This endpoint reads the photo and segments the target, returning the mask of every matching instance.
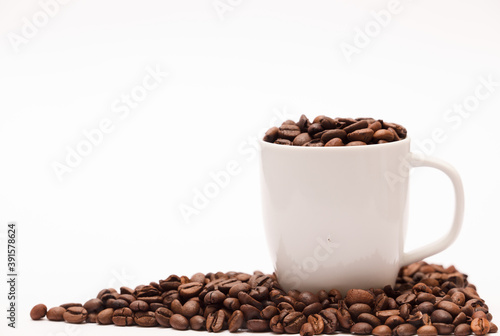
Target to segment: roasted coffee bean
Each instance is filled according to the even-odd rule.
[[[107,308],[98,313],[97,318],[97,322],[98,324],[107,325],[113,324],[113,319],[112,321],[114,310],[111,308]]]
[[[206,330],[210,332],[218,332],[222,330],[225,320],[226,316],[224,312],[225,311],[219,310],[217,311],[209,314],[206,320]]]
[[[325,327],[325,323],[323,318],[322,316],[318,314],[316,314],[308,316],[307,321],[312,327],[314,331],[314,334],[318,335],[322,333],[323,333],[324,327]]]
[[[170,318],[174,315],[173,313],[170,309],[162,307],[163,308],[158,308],[155,312],[155,317],[159,325],[165,327],[171,327],[170,320]]]
[[[416,295],[412,293],[406,293],[408,294],[403,294],[399,296],[396,298],[396,302],[400,305],[406,304],[407,303],[411,304],[415,301],[416,297]]]
[[[466,322],[468,318],[467,317],[463,312],[460,312],[454,319],[452,323],[453,324],[456,326],[458,325]]]
[[[307,319],[305,315],[300,312],[290,312],[284,317],[283,321],[283,325],[284,329],[287,333],[299,333],[300,329],[304,323],[306,323]]]
[[[423,302],[417,306],[417,310],[421,311],[424,314],[430,314],[434,311],[434,307],[433,303],[429,302]]]
[[[356,141],[360,141],[365,143],[369,143],[372,139],[374,133],[372,129],[368,128],[363,128],[365,129],[360,129],[347,134],[347,139],[351,142]]]
[[[425,292],[419,292],[417,296],[415,302],[418,304],[425,302],[429,302],[434,303],[436,302],[436,298],[433,294]]]
[[[202,283],[190,282],[192,283],[183,284],[178,287],[180,296],[186,299],[189,298],[197,296],[201,292],[203,288],[203,284]]]
[[[337,138],[343,140],[343,141],[347,140],[347,134],[344,130],[340,129],[331,129],[333,130],[328,130],[324,132],[321,136],[321,141],[326,144],[327,143],[333,139]]]
[[[269,320],[274,316],[279,314],[279,311],[277,307],[273,306],[267,306],[261,311],[261,315],[260,313],[262,319]]]
[[[466,336],[471,334],[472,332],[471,327],[470,325],[466,323],[462,323],[462,324],[457,325],[454,330],[454,335],[459,336]]]
[[[363,129],[368,127],[368,123],[366,120],[363,120],[356,122],[346,127],[344,127],[344,131],[347,133],[350,133],[358,130]]]
[[[357,317],[357,321],[360,322],[364,322],[368,323],[374,327],[381,325],[381,321],[375,316],[369,313],[362,313]]]
[[[242,328],[245,321],[245,318],[243,312],[239,310],[235,310],[232,314],[228,321],[228,330],[231,332],[236,332],[241,328]]]
[[[388,317],[395,316],[399,316],[400,314],[400,313],[399,309],[393,309],[389,310],[385,310],[376,312],[376,316],[383,322],[385,322]]]
[[[394,136],[392,132],[388,130],[384,129],[378,129],[373,135],[373,139],[376,141],[384,140],[385,141],[390,142],[394,140]],[[370,129],[371,129],[373,130],[374,129],[370,127]]]
[[[153,327],[158,325],[158,323],[155,316],[155,313],[151,311],[147,311],[149,312],[136,312],[134,315],[134,322],[138,325],[142,327]]]
[[[433,312],[430,316],[433,323],[441,323],[448,324],[452,323],[453,319],[452,315],[448,312],[442,309],[438,309],[434,311]]]
[[[397,326],[393,329],[393,335],[398,336],[409,336],[413,335],[417,333],[417,328],[413,325],[408,323],[404,323]]]
[[[347,292],[347,293],[345,301],[348,306],[349,306],[356,303],[363,303],[371,306],[374,302],[374,298],[373,294],[368,291],[360,289],[352,289]]]
[[[232,311],[237,310],[240,308],[240,303],[238,299],[237,298],[227,297],[223,302],[223,306],[228,309]]]
[[[178,288],[181,284],[181,278],[176,275],[170,275],[167,279],[163,280],[160,280],[159,284],[161,288],[165,291],[173,290],[177,290]],[[276,136],[277,134],[277,127],[276,129]]]
[[[71,307],[82,307],[84,306],[80,303],[68,303],[64,304],[61,304],[60,307],[62,307],[66,309],[70,308]],[[109,294],[112,295],[112,293]]]
[[[269,330],[269,322],[265,320],[259,319],[253,319],[246,321],[246,325],[249,331],[256,332],[264,332]]]
[[[112,319],[113,323],[118,326],[129,326],[134,324],[134,315],[133,311],[129,308],[121,308],[114,311]]]
[[[392,331],[391,328],[386,325],[381,325],[374,328],[373,327],[372,333],[373,335],[378,336],[390,336],[392,335]]]
[[[397,326],[404,323],[405,321],[402,317],[397,315],[394,315],[389,317],[385,320],[384,324],[388,326],[392,329],[393,329]]]
[[[369,335],[372,333],[373,327],[369,324],[365,322],[359,322],[355,324],[350,328],[350,332],[353,334],[364,335]]]
[[[301,303],[305,305],[305,303],[300,302],[295,306],[295,310],[302,311],[303,314],[307,316],[319,313],[323,308],[322,304],[319,302],[315,302],[311,304],[308,305],[301,310],[302,309],[297,309],[299,304]]]
[[[46,316],[47,312],[47,307],[43,304],[38,304],[33,307],[30,313],[30,316],[32,320],[39,320]]]
[[[463,306],[464,305],[466,301],[465,298],[465,294],[461,292],[456,292],[451,295],[452,302],[459,306]]]
[[[129,307],[130,309],[135,312],[140,311],[145,311],[149,310],[149,304],[141,300],[137,300],[133,302],[129,305]]]
[[[270,321],[269,325],[272,332],[277,333],[279,334],[284,333],[284,327],[282,321],[280,320],[280,316],[276,315]]]
[[[297,136],[293,139],[293,145],[296,146],[302,146],[312,140],[311,136],[306,132],[307,133],[302,133]]]
[[[332,308],[328,308],[323,310],[318,314],[323,318],[324,326],[324,333],[327,334],[333,334],[337,329],[339,325],[338,322],[337,313],[336,315],[337,310]]]
[[[339,138],[336,138],[332,139],[325,144],[325,147],[329,147],[344,146],[344,142]]]
[[[46,315],[48,320],[53,321],[64,321],[63,315],[66,310],[65,308],[59,307],[54,307],[48,310]]]
[[[69,323],[79,324],[85,322],[87,318],[88,313],[86,309],[82,307],[79,307],[75,306],[73,307],[69,307],[63,315],[64,320]]]
[[[454,330],[455,326],[453,324],[439,323],[434,323],[433,321],[432,325],[437,329],[439,335],[447,335],[451,334]]]
[[[249,284],[242,282],[244,283],[240,283],[233,286],[231,288],[229,291],[229,296],[235,298],[237,298],[238,297],[238,293],[242,291],[245,292],[249,292],[251,288]]]
[[[482,317],[483,318],[474,318],[471,322],[470,326],[473,333],[479,336],[479,335],[483,335],[487,334],[490,330],[490,324],[488,320],[486,318]]]
[[[311,324],[310,323],[306,323],[304,324],[303,324],[299,332],[301,336],[311,336],[315,334],[314,330]]]
[[[255,307],[260,310],[264,307],[263,306],[262,303],[252,298],[248,293],[244,292],[239,292],[238,294],[238,298],[241,304],[249,304]]]
[[[117,299],[119,299],[127,301],[129,304],[135,301],[136,301],[136,300],[135,296],[128,294],[120,294]]]
[[[86,321],[88,323],[96,323],[97,321],[97,313],[93,312],[95,313],[88,313]]]
[[[362,141],[353,141],[349,142],[346,146],[364,146],[368,144]]]
[[[490,328],[489,333],[496,333],[498,332],[498,328],[497,325],[491,322],[490,323]]]
[[[301,115],[300,119],[299,120],[296,124],[302,132],[307,132],[307,130],[311,123],[305,115]]]
[[[362,303],[355,303],[350,306],[348,310],[352,318],[356,320],[360,314],[365,313],[371,313],[372,309],[371,308],[368,304]]]
[[[300,128],[294,124],[287,124],[281,126],[278,131],[278,138],[285,139],[292,141],[294,140],[294,138],[300,134]]]
[[[240,306],[240,309],[243,313],[245,317],[245,320],[256,319],[260,318],[261,316],[261,311],[252,305],[246,304]]]
[[[205,330],[206,326],[206,320],[203,316],[199,315],[195,315],[189,319],[189,325],[191,329],[199,331],[200,330]]]
[[[348,311],[345,307],[339,307],[339,308],[336,312],[338,321],[340,326],[344,329],[346,330],[350,330],[350,329],[354,323]]]
[[[258,286],[254,288],[248,293],[252,298],[253,298],[258,301],[262,301],[267,298],[269,294],[269,289],[266,287],[262,286]]]
[[[109,308],[117,309],[127,307],[129,306],[129,303],[127,301],[120,299],[115,299],[117,300],[113,300],[110,305]]]
[[[337,124],[337,121],[334,119],[325,116],[320,122],[320,123],[323,128],[323,129],[328,130],[335,128]]]
[[[452,302],[443,300],[444,301],[440,301],[436,306],[437,308],[445,310],[453,316],[457,316],[461,311],[460,307],[456,304]]]
[[[87,301],[83,306],[87,311],[88,312],[95,312],[104,309],[104,304],[102,301],[102,300],[95,298],[97,299],[92,299]]]
[[[437,330],[434,326],[430,325],[424,325],[419,328],[418,327],[417,334],[419,336],[437,336],[438,334]]]
[[[372,123],[367,127],[371,129],[375,132],[376,132],[382,128],[382,123],[381,125],[380,121],[376,121]]]
[[[313,136],[317,133],[324,131],[324,128],[322,127],[320,123],[312,123],[308,128],[308,133],[312,136]]]
[[[189,323],[188,319],[180,314],[173,314],[170,318],[169,322],[170,322],[171,327],[177,330],[185,330],[189,328]]]

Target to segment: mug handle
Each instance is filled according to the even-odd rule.
[[[409,153],[408,160],[411,168],[422,167],[431,167],[442,171],[449,177],[453,184],[455,196],[455,210],[453,222],[449,232],[438,240],[416,249],[407,253],[403,253],[401,260],[401,267],[421,260],[432,255],[439,253],[451,245],[455,240],[457,238],[462,226],[464,211],[464,194],[462,181],[456,169],[449,164],[436,158],[430,157],[426,157],[412,153]]]

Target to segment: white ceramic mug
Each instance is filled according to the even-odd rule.
[[[464,199],[462,182],[456,170],[448,164],[435,158],[421,157],[410,152],[410,139],[378,145],[335,147],[303,147],[279,145],[261,141],[261,183],[264,221],[268,243],[278,279],[285,290],[295,289],[315,292],[335,288],[344,293],[351,288],[380,288],[389,284],[394,284],[400,267],[437,253],[448,247],[458,236],[463,221]],[[455,192],[455,212],[452,226],[448,234],[434,242],[408,253],[404,253],[404,243],[407,226],[409,173],[411,168],[421,166],[432,167],[445,172],[453,183]]]

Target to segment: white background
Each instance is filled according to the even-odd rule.
[[[500,223],[498,217],[500,178],[498,173],[500,85],[465,118],[452,113],[453,121],[443,119],[447,110],[472,98],[481,78],[492,78],[500,83],[500,2],[491,0],[463,1],[400,0],[400,12],[347,62],[339,45],[353,42],[357,30],[375,22],[370,12],[387,8],[388,1],[302,1],[226,0],[232,10],[219,15],[211,0],[199,1],[69,1],[17,49],[9,40],[42,10],[38,1],[1,0],[0,7],[0,177],[1,269],[5,274],[6,228],[8,220],[18,222],[19,282],[19,334],[55,335],[138,334],[140,330],[90,326],[69,327],[64,324],[29,321],[29,309],[40,301],[50,306],[93,298],[102,287],[133,286],[166,278],[170,273],[190,275],[197,272],[272,270],[261,222],[257,152],[252,145],[255,138],[285,113],[295,120],[303,113],[312,118],[319,114],[334,116],[370,116],[404,124],[408,128],[415,150],[422,149],[417,143],[427,143],[427,151],[453,164],[462,175],[466,194],[466,214],[462,234],[449,249],[428,259],[432,262],[455,266],[470,275],[494,316],[500,316],[500,302],[494,270],[498,267]],[[447,232],[453,210],[451,185],[442,174],[423,168],[412,175],[410,228],[407,243],[408,250],[430,241]],[[75,149],[85,138],[82,132],[94,129],[105,119],[112,120],[114,127],[82,162],[59,180],[53,168],[54,162],[64,163],[69,148]],[[180,212],[181,205],[193,206],[193,196],[211,182],[211,176],[235,160],[239,172],[187,222]],[[112,108],[116,101],[142,83],[148,67],[159,68],[169,76],[125,117]],[[6,305],[7,285],[2,279],[0,293],[2,311]],[[2,312],[1,329],[12,336]],[[431,140],[434,132],[443,133],[438,144]],[[158,334],[166,330],[154,329],[149,334]]]

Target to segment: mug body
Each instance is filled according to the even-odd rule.
[[[303,147],[279,145],[261,141],[261,186],[264,223],[268,244],[278,280],[285,290],[295,289],[314,292],[336,288],[344,294],[349,288],[381,288],[388,284],[394,284],[400,267],[400,258],[403,252],[407,221],[408,187],[409,166],[403,163],[409,152],[410,142],[408,138],[400,141],[379,145],[336,147]]]

